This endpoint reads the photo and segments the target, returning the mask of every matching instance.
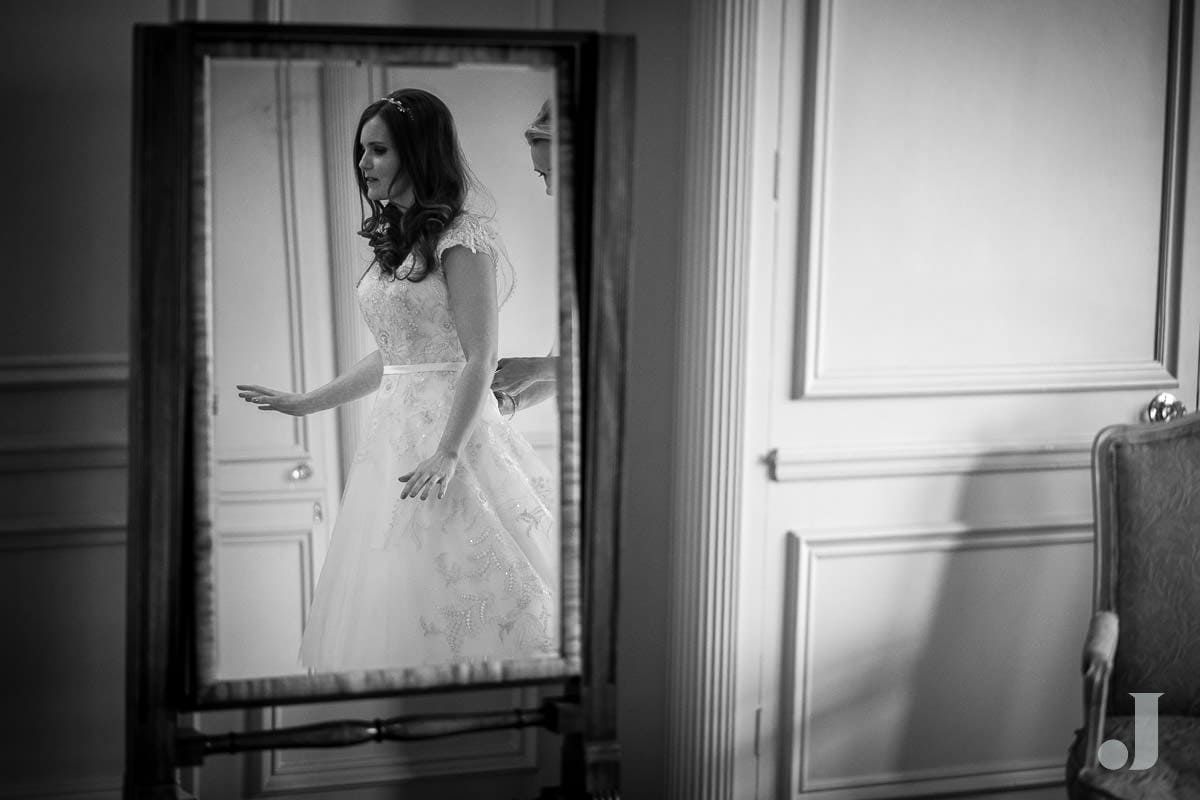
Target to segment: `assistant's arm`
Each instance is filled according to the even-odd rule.
[[[510,416],[519,411],[523,411],[555,396],[557,392],[557,382],[553,380],[545,380],[526,384],[523,389],[512,393],[494,389],[501,413]]]

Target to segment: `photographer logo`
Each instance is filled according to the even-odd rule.
[[[1157,699],[1162,693],[1146,693],[1134,692],[1129,694],[1134,698],[1134,753],[1133,762],[1127,767],[1131,770],[1145,770],[1153,766],[1158,758],[1158,708]],[[1129,760],[1129,750],[1124,743],[1115,739],[1108,739],[1100,745],[1097,752],[1099,763],[1109,770],[1121,770]]]

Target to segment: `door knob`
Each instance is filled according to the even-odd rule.
[[[297,481],[307,480],[312,476],[313,472],[310,466],[304,462],[294,467],[288,474],[290,480]]]
[[[1166,422],[1182,416],[1187,413],[1186,406],[1172,394],[1167,392],[1163,392],[1156,395],[1150,402],[1147,408],[1149,422]]]

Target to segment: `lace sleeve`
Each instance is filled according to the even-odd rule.
[[[435,250],[438,266],[442,266],[444,252],[454,246],[464,246],[474,253],[482,253],[491,257],[496,273],[497,304],[502,306],[512,293],[515,281],[512,267],[505,248],[498,232],[488,219],[473,213],[464,211],[455,220],[443,236],[438,240]]]

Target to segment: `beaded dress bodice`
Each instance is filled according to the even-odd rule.
[[[439,240],[435,249],[439,264],[420,281],[388,277],[378,265],[373,265],[358,284],[357,295],[362,314],[379,347],[385,365],[393,365],[464,361],[464,355],[449,307],[446,279],[441,263],[444,251],[461,244],[475,253],[486,252],[497,265],[502,257],[495,230],[486,219],[472,212],[464,211],[451,224]],[[423,266],[419,253],[409,255],[398,271],[402,277],[417,261],[419,275]]]

